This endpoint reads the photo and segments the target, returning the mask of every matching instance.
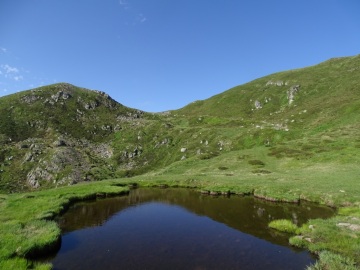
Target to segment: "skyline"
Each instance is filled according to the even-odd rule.
[[[0,96],[54,83],[65,82],[90,89],[104,91],[117,101],[126,106],[150,112],[157,112],[180,108],[196,100],[205,99],[234,87],[273,73],[314,65],[334,57],[354,56],[360,53],[360,19],[358,15],[360,2],[353,0],[343,1],[337,0],[299,1],[276,0],[269,2],[259,0],[251,1],[228,0],[224,3],[217,0],[179,1],[153,0],[109,0],[104,3],[99,0],[79,0],[74,3],[69,0],[0,0]]]

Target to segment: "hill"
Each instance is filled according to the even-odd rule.
[[[276,73],[233,88],[206,100],[196,101],[181,109],[157,114],[147,113],[121,105],[102,92],[88,90],[63,83],[39,88],[0,98],[0,190],[9,192],[73,184],[78,182],[100,180],[108,178],[127,177],[145,173],[159,175],[170,175],[175,172],[181,175],[202,175],[204,170],[219,175],[218,167],[227,167],[222,165],[227,163],[239,168],[238,159],[256,160],[259,153],[269,159],[268,163],[274,163],[288,159],[302,161],[308,165],[321,161],[351,163],[359,159],[357,151],[360,146],[360,113],[360,56],[331,59],[316,66]],[[255,170],[264,175],[266,168],[254,168],[250,165],[237,173],[253,177]],[[243,154],[237,151],[246,151],[253,148],[252,154]],[[228,158],[232,155],[239,156],[229,163]],[[223,170],[222,175],[235,173]]]
[[[310,251],[319,255],[319,260],[308,269],[358,269],[360,244],[360,187],[359,183],[360,145],[360,75],[360,56],[331,59],[315,66],[273,74],[236,87],[203,101],[196,101],[181,109],[157,114],[152,114],[125,107],[102,92],[89,90],[62,83],[43,87],[0,98],[0,233],[0,269],[51,269],[50,265],[31,261],[32,254],[54,248],[59,242],[61,232],[53,219],[75,201],[124,193],[134,186],[191,187],[211,195],[251,194],[258,198],[274,201],[290,202],[311,201],[337,208],[337,215],[327,220],[312,219],[296,230],[296,235],[289,239],[290,244]],[[293,220],[275,220],[271,226],[284,230],[296,228],[297,216],[292,214]],[[73,185],[85,181],[93,183]]]
[[[62,83],[38,88],[18,93],[0,98],[0,189],[4,191],[17,191],[44,186],[51,186],[71,184],[85,180],[93,180],[97,179],[92,172],[93,167],[102,166],[113,153],[108,141],[114,133],[131,123],[140,123],[142,118],[147,116],[144,112],[123,106],[101,91],[93,91],[81,88],[69,84]]]

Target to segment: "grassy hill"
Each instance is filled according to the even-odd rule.
[[[33,188],[46,187],[70,184],[85,180],[99,180],[96,169],[105,166],[106,161],[112,157],[113,153],[109,143],[114,133],[129,126],[129,123],[140,123],[147,114],[135,109],[128,108],[111,99],[107,94],[99,91],[93,91],[73,86],[68,84],[60,83],[14,94],[0,98],[0,190],[11,191],[27,190]],[[112,171],[108,170],[107,174],[111,175]]]
[[[276,158],[315,159],[339,160],[339,149],[346,152],[341,160],[352,159],[359,147],[360,99],[360,56],[331,59],[315,66],[273,74],[236,87],[203,101],[196,101],[181,109],[158,114],[150,114],[121,105],[102,92],[89,90],[62,83],[22,92],[0,98],[0,190],[7,192],[71,184],[83,181],[99,180],[117,177],[127,177],[157,170],[166,171],[165,167],[169,165],[176,166],[186,159],[205,160],[220,156],[219,160],[226,153],[260,146],[267,147],[268,155]]]
[[[273,74],[233,88],[203,101],[196,101],[181,109],[155,114],[151,114],[123,106],[102,92],[89,90],[62,83],[38,88],[0,98],[0,193],[17,193],[0,195],[0,232],[0,247],[0,267],[30,269],[33,265],[26,255],[52,245],[60,238],[60,232],[57,226],[51,219],[62,211],[73,201],[85,198],[94,198],[99,194],[116,194],[126,191],[128,183],[136,183],[141,186],[162,186],[193,187],[210,194],[252,194],[257,197],[275,201],[297,202],[302,199],[317,202],[338,208],[338,215],[328,220],[311,220],[301,228],[296,229],[298,235],[289,240],[293,245],[304,247],[320,255],[320,260],[312,269],[355,269],[359,266],[360,230],[360,55],[356,56],[332,59],[315,66]],[[111,178],[116,179],[82,185],[73,185],[80,182],[92,182]],[[41,190],[30,193],[18,193],[35,190]],[[72,185],[74,187],[51,188]]]

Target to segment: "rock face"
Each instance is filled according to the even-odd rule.
[[[57,185],[72,184],[86,180],[92,166],[101,166],[103,165],[94,163],[94,160],[101,160],[101,162],[110,159],[113,155],[113,150],[108,144],[104,143],[96,144],[84,139],[80,140],[65,136],[59,136],[54,142],[48,145],[41,143],[42,139],[31,139],[22,143],[21,146],[30,144],[30,146],[22,149],[27,150],[27,151],[23,159],[23,164],[34,163],[33,168],[26,174],[26,183],[32,188],[38,188],[45,184],[48,185],[52,184]],[[82,150],[86,148],[86,152]]]
[[[50,160],[43,160],[38,163],[38,166],[31,170],[27,175],[27,183],[33,188],[37,188],[41,186],[41,182],[45,181],[48,182],[52,181],[55,183],[61,180],[57,174],[63,171],[65,167],[74,164],[79,164],[84,161],[79,157],[78,153],[70,148],[58,148],[55,153],[51,156]],[[75,178],[74,180],[76,181],[80,180]]]
[[[257,109],[261,109],[262,107],[262,105],[260,101],[256,100],[255,103],[255,108]]]
[[[121,174],[121,170],[144,165],[147,160],[142,157],[143,150],[142,145],[144,133],[139,132],[137,144],[129,141],[133,139],[129,134],[133,128],[141,128],[148,114],[140,110],[125,107],[114,100],[105,92],[85,89],[64,83],[59,83],[30,90],[15,94],[11,97],[5,97],[0,99],[0,191],[10,192],[37,188],[71,184],[82,181],[104,179],[115,176],[115,172]],[[125,139],[117,141],[118,147],[114,150],[112,146],[114,134],[120,131],[118,137],[125,135]],[[160,143],[167,146],[171,140],[166,138]],[[125,149],[124,157],[119,158]]]
[[[70,91],[59,90],[54,94],[49,97],[51,98],[46,98],[44,102],[44,104],[46,104],[55,105],[58,101],[62,100],[66,100],[72,97],[72,93],[71,95]]]
[[[30,104],[36,101],[41,98],[41,97],[35,94],[31,93],[30,95],[26,95],[21,98],[22,101],[28,104]]]
[[[287,96],[289,105],[291,105],[293,103],[295,95],[299,90],[300,89],[300,85],[294,85],[290,87],[290,88],[287,92]]]

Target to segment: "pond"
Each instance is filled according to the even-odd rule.
[[[288,235],[277,232],[267,227],[268,223],[274,219],[287,218],[300,225],[312,218],[327,218],[335,214],[333,209],[305,202],[299,205],[282,203],[271,203],[248,196],[214,197],[203,195],[190,189],[134,189],[127,196],[101,199],[95,201],[78,203],[72,206],[58,221],[63,233],[61,248],[51,260],[55,270],[90,269],[225,269],[304,269],[316,260],[308,252],[291,247],[288,243]]]

